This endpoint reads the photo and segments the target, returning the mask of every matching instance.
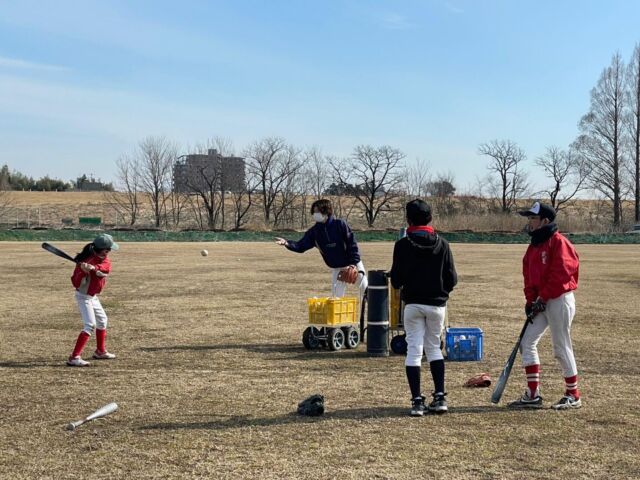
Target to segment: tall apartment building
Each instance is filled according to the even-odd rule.
[[[245,187],[245,160],[240,157],[224,157],[215,149],[209,149],[207,154],[191,154],[181,157],[173,166],[173,191],[178,192],[195,192],[209,189],[209,184],[213,185],[216,191],[242,191]]]

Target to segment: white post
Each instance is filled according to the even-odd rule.
[[[30,212],[31,208],[28,208],[27,213],[27,228],[30,229]]]
[[[40,228],[41,224],[41,210],[39,206],[38,211],[38,225]]]

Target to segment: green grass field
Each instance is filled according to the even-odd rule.
[[[82,326],[69,279],[73,265],[41,250],[38,242],[0,242],[0,479],[150,478],[377,479],[445,478],[466,479],[640,478],[640,421],[640,341],[637,334],[640,306],[640,250],[637,245],[580,245],[581,273],[573,335],[585,407],[577,411],[513,411],[489,404],[490,389],[464,389],[461,384],[472,375],[485,371],[497,378],[523,323],[520,265],[526,245],[452,244],[460,280],[449,304],[450,325],[483,328],[485,358],[480,362],[447,362],[447,385],[450,413],[444,416],[408,417],[409,394],[404,375],[403,357],[368,358],[365,347],[337,352],[304,350],[300,337],[307,323],[306,297],[328,294],[330,274],[315,251],[298,256],[270,243],[126,243],[112,256],[114,271],[101,298],[110,319],[107,345],[119,358],[80,370],[63,365]],[[542,393],[549,406],[564,392],[559,367],[552,356],[548,334],[541,342]],[[389,268],[392,243],[362,243],[364,263],[369,270]],[[322,418],[308,418],[295,415],[296,404],[311,393],[325,394],[327,411]],[[120,411],[68,433],[63,426],[114,400]],[[519,363],[514,369],[503,401],[518,397],[525,385]],[[74,254],[83,244],[63,241],[58,246]],[[423,385],[429,394],[428,369],[423,369]],[[84,356],[88,358],[96,343],[91,339]],[[203,247],[209,250],[208,258],[198,254]]]

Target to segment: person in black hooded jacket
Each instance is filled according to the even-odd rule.
[[[448,410],[444,385],[445,375],[444,359],[440,347],[440,337],[444,324],[447,299],[458,281],[452,254],[448,242],[437,234],[431,225],[432,219],[431,208],[426,202],[416,199],[406,204],[406,214],[408,225],[407,236],[397,241],[394,248],[392,268],[390,274],[392,286],[402,290],[402,298],[405,303],[404,324],[408,348],[405,363],[407,377],[412,397],[411,416],[422,416],[426,410],[444,414]],[[434,385],[433,400],[427,408],[420,386],[420,375],[423,349],[429,362]]]

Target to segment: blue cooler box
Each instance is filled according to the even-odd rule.
[[[446,331],[446,347],[447,359],[451,361],[478,361],[482,359],[483,345],[483,331],[479,328],[448,328]]]

